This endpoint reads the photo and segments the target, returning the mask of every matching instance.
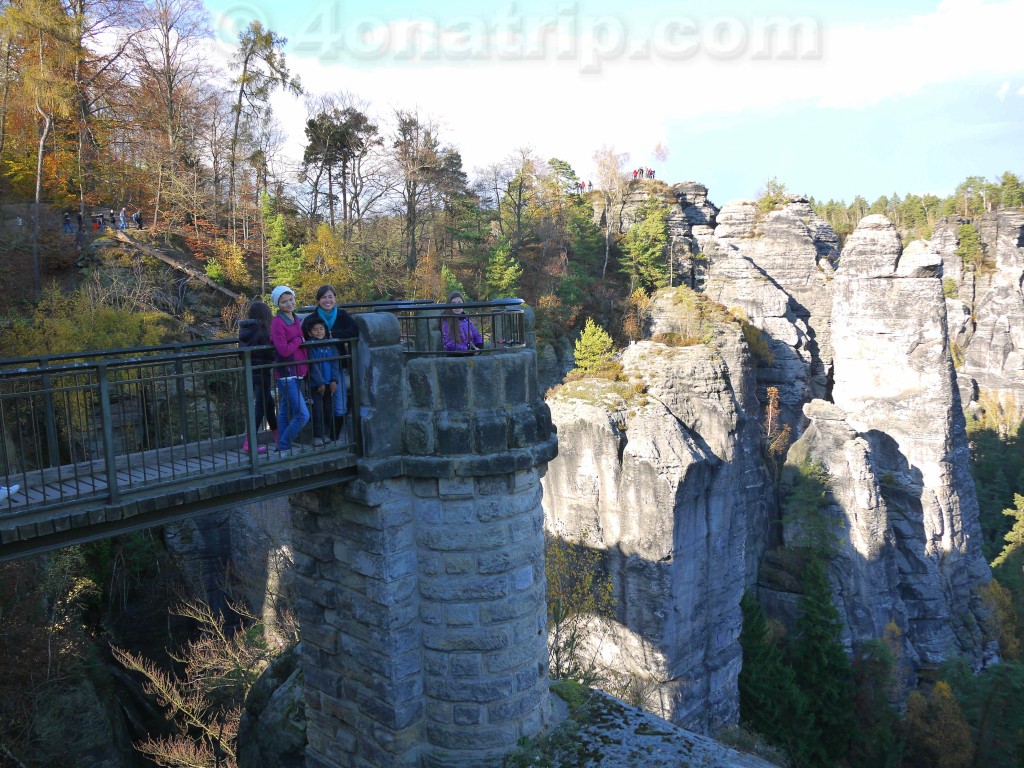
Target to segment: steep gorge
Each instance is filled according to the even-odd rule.
[[[1002,212],[978,224],[994,270],[980,276],[956,255],[958,221],[941,222],[932,239],[903,246],[893,225],[882,216],[865,217],[839,254],[837,237],[801,197],[763,215],[752,201],[736,201],[716,210],[699,184],[675,185],[669,233],[686,244],[686,255],[671,254],[679,275],[761,333],[770,353],[753,357],[738,322],[721,312],[700,339],[692,334],[696,305],[683,288],[660,291],[652,305],[645,338],[620,355],[626,376],[647,386],[644,399],[602,395],[607,383],[562,387],[548,398],[561,449],[545,480],[546,525],[551,534],[581,540],[604,555],[617,597],[617,616],[595,628],[597,659],[610,678],[639,678],[651,711],[699,731],[736,719],[741,594],[754,587],[773,616],[792,627],[800,592],[784,548],[802,543],[798,524],[780,520],[770,462],[763,459],[763,419],[767,387],[779,388],[783,417],[797,438],[785,460],[789,468],[811,460],[829,471],[828,515],[841,533],[827,572],[843,622],[843,640],[849,649],[897,631],[909,681],[922,669],[961,654],[979,666],[999,658],[981,591],[991,577],[981,549],[977,499],[970,472],[964,410],[978,410],[978,399],[994,398],[1012,410],[1021,403],[1022,216]],[[702,342],[679,348],[660,343],[681,329],[681,337]],[[943,276],[954,279],[961,299],[948,297]],[[956,370],[951,349],[965,362]]]

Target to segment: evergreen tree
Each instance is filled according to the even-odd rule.
[[[942,678],[949,683],[971,728],[975,752],[973,765],[988,768],[1019,768],[1024,758],[1024,707],[1019,706],[1024,697],[1024,664],[1017,662],[1007,662],[991,665],[977,675],[964,660],[959,659],[942,666]]]
[[[454,272],[446,265],[442,265],[441,270],[441,278],[443,286],[443,298],[447,298],[452,292],[457,291],[466,296],[466,290]]]
[[[575,345],[575,356],[576,368],[585,372],[592,372],[611,359],[614,347],[612,338],[601,326],[594,323],[593,318],[587,318],[584,329]]]
[[[267,273],[273,285],[287,285],[296,290],[302,270],[302,259],[300,250],[289,241],[285,219],[282,213],[277,212],[269,197],[265,193],[262,198],[262,204],[266,241],[266,249],[268,260]]]
[[[502,240],[493,248],[487,264],[486,275],[485,297],[488,299],[516,297],[519,292],[519,281],[522,276],[523,268],[511,255],[512,248],[508,242]]]
[[[666,250],[668,242],[667,227],[668,208],[657,199],[649,198],[638,209],[639,220],[629,229],[623,244],[622,272],[630,277],[630,292],[638,288],[651,292],[660,287],[667,285]]]
[[[1012,527],[1004,536],[1006,543],[998,557],[992,563],[993,568],[1000,566],[1024,546],[1024,497],[1020,494],[1014,494],[1014,507],[1002,510],[1002,514],[1014,520]]]
[[[858,726],[849,752],[848,763],[853,768],[900,768],[901,746],[897,730],[899,719],[898,714],[889,702],[889,693],[892,686],[894,661],[891,649],[884,641],[872,640],[864,643],[859,647],[853,661],[853,671],[855,691],[854,712]]]
[[[965,268],[973,268],[977,271],[979,263],[983,256],[983,251],[979,234],[976,228],[971,224],[963,224],[958,229],[958,246],[955,252],[963,261]]]
[[[763,736],[770,743],[786,750],[795,765],[804,765],[807,759],[806,750],[810,739],[809,726],[812,721],[806,697],[797,685],[793,669],[785,664],[780,650],[769,637],[767,620],[756,598],[748,592],[744,594],[741,603],[743,622],[740,640],[743,653],[743,664],[738,680],[740,699],[740,714],[742,723]]]
[[[757,202],[758,208],[762,213],[767,213],[780,207],[785,203],[788,197],[788,191],[785,184],[777,180],[777,177],[771,177],[766,183],[761,191]]]
[[[807,560],[802,579],[804,592],[799,602],[799,616],[796,629],[797,638],[793,648],[793,664],[798,685],[807,698],[810,711],[814,713],[814,733],[807,746],[811,765],[832,766],[847,755],[851,744],[856,741],[857,725],[852,708],[854,690],[851,664],[842,645],[840,637],[841,626],[839,613],[833,602],[832,591],[826,573],[825,562],[821,556],[812,556]]]

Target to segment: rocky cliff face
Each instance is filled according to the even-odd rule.
[[[960,652],[979,660],[991,652],[980,626],[987,614],[976,593],[991,578],[982,554],[977,501],[969,471],[969,454],[964,420],[949,348],[941,281],[943,257],[928,243],[916,242],[902,250],[895,228],[882,215],[864,218],[845,246],[833,285],[832,341],[835,367],[834,405],[816,402],[804,409],[811,425],[790,451],[791,464],[809,458],[828,468],[836,512],[843,519],[845,532],[832,572],[850,643],[881,636],[886,623],[893,622],[902,631],[909,661],[933,664]]]
[[[735,322],[694,323],[694,294],[681,290],[659,292],[647,328],[651,339],[685,338],[709,343],[676,348],[647,340],[630,346],[621,357],[627,374],[647,384],[646,397],[621,396],[608,382],[560,392],[550,403],[560,439],[560,455],[544,480],[548,531],[580,539],[605,553],[619,605],[617,621],[602,625],[599,656],[608,671],[654,683],[649,709],[688,727],[701,728],[736,715],[738,600],[744,587],[760,580],[762,598],[775,615],[793,620],[800,582],[775,552],[765,553],[773,494],[760,458],[760,418],[765,386],[779,387],[788,423],[806,430],[789,452],[790,467],[808,459],[824,465],[830,477],[830,513],[843,531],[830,569],[848,646],[900,631],[908,674],[959,653],[982,663],[996,654],[983,625],[989,617],[977,594],[990,575],[982,554],[977,505],[950,339],[974,344],[973,298],[946,299],[942,290],[943,262],[956,260],[958,221],[938,227],[935,240],[902,247],[894,227],[882,216],[865,217],[839,258],[835,234],[798,198],[763,216],[752,201],[730,202],[704,224],[713,234],[691,239],[708,265],[705,296],[746,315],[769,345],[755,366]],[[1011,380],[1021,322],[997,335],[995,317],[1016,317],[1023,266],[1019,226],[1012,219],[986,231],[999,249],[999,272],[985,294],[988,343],[985,370]],[[799,543],[799,531],[792,523],[782,532],[790,543]],[[676,186],[677,200],[690,198]]]
[[[1021,289],[1024,278],[1024,212],[1000,212],[986,215],[977,225],[982,236],[990,271],[979,279],[974,306],[974,329],[964,349],[964,362],[960,374],[970,379],[974,390],[988,393],[1017,415],[1018,420],[1024,413],[1024,294]]]
[[[736,719],[738,711],[736,680],[741,660],[737,639],[741,621],[738,602],[758,556],[751,543],[765,541],[767,482],[760,463],[756,404],[750,358],[738,326],[730,321],[706,324],[709,343],[678,348],[645,340],[628,348],[621,359],[627,374],[646,383],[646,394],[624,396],[611,382],[587,381],[583,387],[569,385],[548,401],[559,432],[560,454],[550,465],[544,484],[547,531],[603,551],[612,577],[618,605],[616,621],[604,624],[597,643],[609,677],[639,679],[650,693],[647,707],[657,714],[697,730]],[[658,292],[653,313],[653,332],[692,331],[692,294],[682,289]]]
[[[742,308],[752,324],[763,332],[771,350],[771,361],[758,369],[760,387],[779,387],[785,421],[799,431],[801,424],[800,407],[813,397],[827,397],[831,364],[830,318],[832,309],[832,281],[838,241],[835,232],[813,212],[805,198],[793,198],[782,209],[762,215],[753,201],[737,201],[726,204],[719,213],[713,239],[703,246],[709,262],[709,275],[704,289],[711,298],[727,306]]]

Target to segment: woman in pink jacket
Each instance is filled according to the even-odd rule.
[[[304,340],[300,324],[294,313],[295,297],[291,289],[284,285],[274,288],[271,294],[272,305],[279,309],[271,324],[271,342],[275,350],[275,375],[279,395],[278,412],[278,446],[281,456],[289,456],[292,441],[310,419],[302,391],[302,380],[307,372],[307,352],[302,346]]]

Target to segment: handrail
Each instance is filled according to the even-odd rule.
[[[253,347],[239,348],[233,345],[175,355],[98,360],[61,366],[5,371],[0,377],[0,486],[20,486],[18,492],[0,500],[0,517],[5,521],[61,508],[116,504],[166,488],[230,478],[261,476],[284,462],[319,461],[328,456],[358,456],[358,389],[350,397],[347,422],[338,435],[332,409],[324,409],[326,446],[305,436],[294,443],[290,457],[279,457],[264,445],[271,437],[256,423],[254,382],[281,364],[253,365]],[[326,359],[337,360],[354,385],[356,347],[334,345],[336,352]]]
[[[179,342],[131,348],[119,348],[50,354],[0,360],[1,374],[6,375],[22,369],[47,367],[53,370],[67,368],[61,361],[69,361],[68,365],[78,366],[89,361],[113,357],[129,360],[154,357],[163,351],[167,356],[180,355],[237,344],[237,337],[223,338],[189,342]],[[377,302],[338,304],[340,309],[371,312],[412,313],[424,312],[430,315],[459,305],[465,310],[502,307],[507,310],[525,305],[522,299],[514,298],[504,298],[487,301],[468,302],[458,305],[443,304],[424,299],[400,300]],[[305,315],[315,310],[316,306],[312,305],[298,309],[298,314]]]

